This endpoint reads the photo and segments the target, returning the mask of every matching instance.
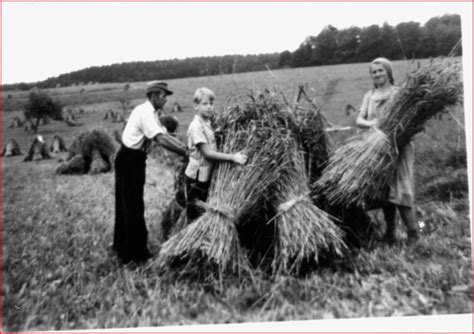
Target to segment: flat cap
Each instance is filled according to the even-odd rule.
[[[173,93],[172,91],[168,90],[168,85],[166,82],[158,81],[154,81],[147,84],[146,94],[148,94],[154,92],[164,91],[167,95],[172,95]]]

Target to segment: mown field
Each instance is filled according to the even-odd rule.
[[[55,175],[54,171],[64,153],[50,160],[22,162],[35,134],[23,132],[23,128],[8,128],[14,116],[23,118],[22,109],[27,97],[26,92],[9,92],[2,95],[2,143],[14,137],[22,147],[23,156],[2,159],[2,308],[3,328],[10,331],[88,329],[173,325],[396,316],[472,313],[471,236],[463,107],[452,108],[442,119],[432,120],[416,138],[416,167],[417,219],[424,224],[422,238],[416,245],[388,247],[381,244],[370,250],[361,250],[345,261],[322,268],[304,277],[279,277],[273,280],[257,270],[252,278],[228,278],[219,282],[198,282],[179,280],[159,272],[152,261],[142,267],[123,267],[107,249],[112,240],[114,216],[114,173],[78,176]],[[167,83],[175,93],[168,101],[167,110],[178,100],[184,111],[175,114],[180,121],[180,137],[184,140],[187,127],[193,116],[192,96],[196,88],[206,86],[216,91],[218,109],[230,104],[232,96],[247,93],[249,89],[258,90],[277,87],[292,101],[300,84],[305,84],[310,95],[317,97],[327,118],[336,125],[354,125],[356,114],[346,115],[344,108],[349,103],[358,107],[364,94],[371,86],[367,63],[172,80]],[[40,127],[38,132],[49,143],[55,133],[63,136],[68,146],[81,131],[98,128],[111,132],[123,126],[102,118],[108,109],[121,110],[120,98],[126,96],[134,106],[143,101],[145,83],[131,83],[128,90],[124,92],[124,84],[91,85],[47,90],[68,108],[85,112],[77,115],[83,126],[71,127],[57,121]],[[161,245],[160,220],[162,211],[173,195],[173,165],[168,157],[157,151],[148,158],[145,200],[150,249],[157,255]],[[395,62],[395,81],[401,81],[409,65],[405,62]],[[339,145],[350,132],[341,134],[333,133],[334,146]],[[381,226],[380,213],[373,212],[374,222]],[[404,239],[404,229],[399,222],[400,238]]]

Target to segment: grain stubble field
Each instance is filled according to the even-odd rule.
[[[13,92],[8,100],[6,94],[2,97],[2,143],[14,137],[22,147],[23,156],[2,159],[2,311],[4,329],[13,331],[32,330],[56,330],[271,321],[472,313],[471,246],[464,124],[464,114],[461,106],[453,109],[440,120],[431,120],[424,132],[416,136],[416,185],[418,219],[425,224],[425,232],[420,242],[410,247],[387,247],[379,244],[374,250],[363,250],[345,263],[321,269],[306,277],[280,277],[273,281],[257,272],[253,280],[230,279],[216,284],[177,280],[159,274],[153,264],[139,268],[121,267],[107,249],[112,239],[114,212],[114,177],[113,173],[78,176],[55,175],[54,171],[63,153],[50,160],[23,163],[23,157],[35,135],[24,133],[23,128],[8,128],[14,116],[23,117],[21,109],[27,96],[25,92]],[[216,91],[218,108],[224,108],[231,96],[245,93],[249,89],[279,88],[292,99],[299,84],[307,84],[309,94],[323,102],[322,111],[332,123],[342,125],[354,125],[355,115],[346,116],[344,109],[348,103],[358,106],[370,85],[367,63],[184,79],[168,80],[169,85],[175,92],[166,106],[169,110],[175,100],[181,104],[184,112],[175,114],[180,120],[179,136],[183,139],[193,115],[191,97],[196,88],[206,86]],[[121,110],[119,98],[125,94],[134,106],[143,101],[145,83],[131,83],[130,90],[123,92],[124,83],[50,89],[49,94],[59,99],[69,108],[85,110],[79,117],[84,126],[72,127],[56,122],[39,127],[39,132],[49,144],[54,134],[61,134],[69,146],[79,132],[96,128],[104,129],[110,134],[123,125],[102,119],[108,109]],[[148,159],[145,201],[150,248],[156,255],[161,243],[159,223],[162,211],[173,194],[173,176],[172,161],[157,150]],[[404,62],[394,62],[396,82],[402,79],[408,64]],[[332,134],[336,147],[349,134]]]

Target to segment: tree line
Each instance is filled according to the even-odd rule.
[[[309,36],[293,53],[286,51],[281,54],[278,67],[296,67],[325,65],[360,62],[367,62],[381,56],[393,60],[405,59],[424,58],[448,55],[461,38],[461,24],[459,15],[443,15],[445,16],[432,18],[422,26],[416,22],[403,22],[394,27],[386,23],[381,27],[377,25],[372,25],[364,28],[352,27],[340,30],[330,25],[325,27],[318,36]],[[462,48],[457,48],[453,54],[457,56],[462,54]]]
[[[373,25],[364,28],[352,27],[340,30],[330,25],[324,27],[317,36],[308,36],[295,51],[291,52],[287,50],[279,53],[252,55],[231,55],[208,57],[198,57],[146,62],[132,62],[102,66],[96,66],[65,74],[35,83],[21,83],[2,86],[2,90],[28,90],[33,87],[48,88],[93,83],[149,81],[157,78],[164,79],[204,76],[299,67],[316,66],[369,61],[380,56],[393,60],[447,56],[461,38],[461,28],[460,15],[447,15],[432,18],[423,25],[416,22],[404,22],[392,27],[386,22],[383,26]],[[457,56],[463,54],[460,46],[453,55]]]

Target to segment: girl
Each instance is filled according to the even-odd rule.
[[[392,244],[396,242],[395,231],[395,222],[397,209],[407,229],[408,235],[408,243],[413,243],[419,239],[419,234],[415,219],[414,202],[414,187],[413,176],[414,154],[414,146],[412,142],[400,151],[397,164],[396,176],[389,187],[389,193],[382,207],[387,226],[383,241]],[[395,86],[393,77],[392,68],[390,61],[384,58],[377,58],[371,62],[369,69],[374,86],[364,97],[362,104],[356,123],[360,127],[365,128],[369,128],[377,126],[379,120],[387,112],[387,108],[399,88]]]

